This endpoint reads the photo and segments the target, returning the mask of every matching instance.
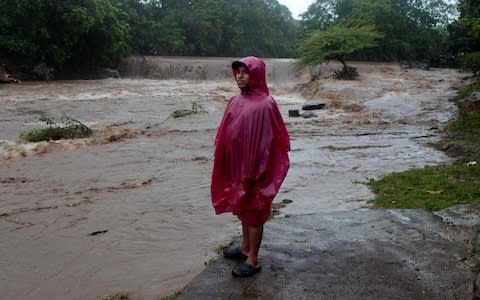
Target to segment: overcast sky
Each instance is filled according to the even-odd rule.
[[[316,1],[314,0],[278,0],[279,3],[283,5],[287,6],[292,13],[292,15],[295,19],[299,19],[298,15],[306,11],[309,5]]]

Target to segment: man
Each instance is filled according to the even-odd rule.
[[[287,173],[289,166],[288,152],[290,148],[289,136],[275,100],[270,96],[266,82],[265,63],[261,59],[250,56],[234,62],[232,66],[234,76],[241,93],[231,98],[227,105],[215,139],[215,147],[211,189],[212,201],[216,213],[231,212],[239,218],[242,224],[242,242],[240,246],[228,248],[224,252],[224,257],[234,259],[239,258],[245,261],[240,265],[234,267],[231,274],[236,277],[246,277],[251,276],[259,272],[261,268],[258,258],[258,254],[263,235],[263,226],[270,216],[271,204],[281,185]]]

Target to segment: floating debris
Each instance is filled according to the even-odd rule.
[[[95,231],[89,234],[89,236],[95,236],[100,234],[104,234],[108,232],[108,230],[101,230],[99,231]]]

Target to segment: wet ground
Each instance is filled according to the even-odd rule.
[[[7,299],[89,299],[126,290],[136,299],[153,299],[178,291],[205,268],[205,264],[217,255],[217,246],[226,244],[239,233],[238,222],[229,215],[215,216],[210,205],[209,191],[213,138],[226,101],[237,89],[231,80],[188,80],[109,79],[94,81],[31,82],[0,86],[0,229],[2,237],[0,244],[0,293]],[[450,88],[459,83],[461,74],[454,70],[402,70],[394,65],[362,65],[360,81],[338,81],[326,78],[306,91],[308,95],[326,102],[328,109],[315,111],[318,116],[310,119],[288,117],[288,109],[299,109],[306,99],[298,93],[298,82],[272,79],[271,92],[277,100],[289,130],[292,142],[291,169],[275,201],[292,200],[281,212],[289,215],[359,210],[373,196],[362,182],[391,172],[447,162],[449,158],[425,144],[438,138],[438,131],[456,110],[449,100],[456,92]],[[94,137],[73,141],[58,141],[25,144],[17,141],[20,133],[42,126],[37,119],[44,114],[57,119],[65,115],[78,120],[97,131]],[[169,117],[175,110],[191,108],[192,103],[201,104],[202,112],[181,118]]]
[[[479,259],[473,244],[478,243],[478,226],[448,224],[443,221],[445,217],[454,222],[468,220],[477,224],[480,220],[479,211],[466,213],[465,207],[458,207],[442,211],[435,215],[425,210],[371,210],[367,209],[304,215],[294,215],[272,220],[266,228],[262,249],[262,271],[251,278],[233,278],[230,273],[234,265],[238,263],[221,258],[216,261],[190,283],[177,299],[239,299],[339,299],[343,300],[406,299],[428,300],[473,299],[476,275],[473,271]]]

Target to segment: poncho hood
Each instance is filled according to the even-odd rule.
[[[242,65],[246,66],[249,72],[249,90],[245,92],[252,92],[264,94],[269,96],[269,90],[266,81],[266,68],[265,64],[263,60],[253,56],[248,56],[232,63],[232,67],[234,78],[238,72],[238,68]]]

